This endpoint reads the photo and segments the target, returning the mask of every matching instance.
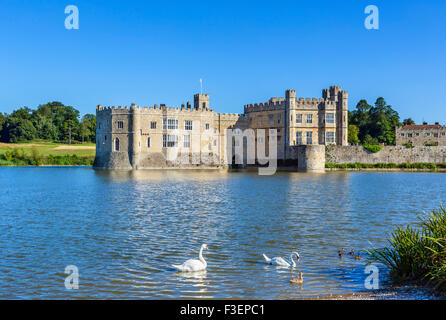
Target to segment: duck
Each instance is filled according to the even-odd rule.
[[[292,284],[302,284],[303,282],[303,272],[300,272],[298,277],[291,279],[290,282]]]
[[[343,257],[342,256],[344,253],[345,252],[345,248],[340,249],[342,250],[338,250],[338,253],[339,257]]]
[[[299,263],[300,257],[299,253],[295,251],[290,254],[290,261],[288,261],[281,257],[277,257],[271,258],[267,257],[264,253],[263,256],[264,258],[266,263],[270,265],[282,266],[285,267],[294,267],[296,266],[296,262],[293,260],[293,256],[296,255],[297,259],[297,263],[298,261]]]
[[[352,255],[354,256],[355,254],[354,249],[350,249],[352,250],[347,254]]]
[[[202,252],[203,254],[203,250],[207,250],[208,248],[207,244],[202,244],[202,245],[199,252],[199,259],[190,259],[184,262],[183,264],[179,265],[173,264],[172,267],[176,269],[180,272],[193,272],[206,270],[207,267],[207,263],[203,257]]]
[[[360,260],[361,256],[360,258],[360,253],[359,253],[355,256],[355,260]]]

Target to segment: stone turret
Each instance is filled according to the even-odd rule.
[[[195,94],[194,97],[194,108],[197,110],[210,110],[209,101],[209,94]]]

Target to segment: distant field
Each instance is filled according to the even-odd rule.
[[[92,164],[95,156],[95,144],[91,143],[77,144],[70,145],[45,141],[30,141],[32,142],[20,143],[0,143],[0,166],[33,164],[31,160],[28,162],[28,158],[36,157],[36,153],[40,160],[36,162],[39,165],[49,164],[60,165]],[[19,151],[20,156],[14,155],[12,159],[8,158],[7,153],[11,154],[14,150]]]

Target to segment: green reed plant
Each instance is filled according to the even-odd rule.
[[[399,227],[392,232],[388,241],[388,247],[381,248],[368,251],[372,260],[382,263],[390,268],[390,274],[395,282],[414,281],[431,285],[441,293],[446,294],[446,209],[442,206],[437,210],[433,210],[432,213],[426,216],[418,216],[419,222],[413,226]]]

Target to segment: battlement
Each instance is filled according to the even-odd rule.
[[[141,106],[131,105],[130,107],[126,106],[122,107],[123,106],[106,106],[98,105],[96,108],[96,112],[99,113],[105,112],[112,113],[131,113],[134,109],[140,113],[161,113],[166,111],[176,113],[205,113],[210,114],[214,113],[214,109],[204,109],[186,108],[183,103],[182,107],[160,105],[156,104],[152,106]]]

